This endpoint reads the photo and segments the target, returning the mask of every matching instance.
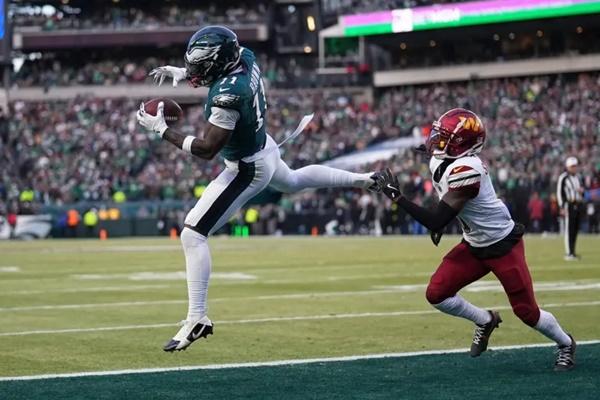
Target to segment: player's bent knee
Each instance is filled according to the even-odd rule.
[[[539,320],[540,316],[540,312],[539,307],[533,305],[525,304],[518,304],[513,306],[513,311],[516,316],[529,326],[534,327]]]
[[[445,290],[440,286],[436,284],[430,283],[426,290],[426,298],[429,303],[433,305],[439,304],[448,298],[453,296],[449,294]]]
[[[182,230],[180,237],[181,242],[184,247],[195,247],[200,245],[206,242],[207,238],[203,235],[187,227]]]

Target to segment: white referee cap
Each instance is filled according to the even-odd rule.
[[[565,166],[568,168],[569,167],[576,166],[578,165],[578,161],[576,157],[568,157],[565,162]]]

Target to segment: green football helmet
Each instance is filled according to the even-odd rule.
[[[234,70],[238,66],[240,58],[240,48],[236,34],[228,28],[221,26],[208,26],[199,30],[190,38],[184,58],[187,77],[190,82],[194,87],[203,86],[209,86],[223,76]]]

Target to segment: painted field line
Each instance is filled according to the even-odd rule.
[[[256,284],[283,284],[306,283],[318,283],[326,281],[329,282],[337,281],[356,280],[376,279],[387,278],[414,277],[418,277],[418,274],[394,273],[380,273],[375,275],[371,274],[350,275],[332,276],[318,276],[313,279],[274,279],[258,280]],[[427,273],[427,277],[432,274]]]
[[[0,312],[21,311],[46,310],[75,309],[100,308],[107,307],[141,306],[152,305],[186,304],[187,304],[187,300],[158,300],[156,301],[139,301],[125,302],[103,303],[74,304],[52,305],[44,305],[28,306],[12,307],[0,308]]]
[[[440,312],[434,309],[426,310],[399,311],[332,314],[278,317],[273,317],[249,319],[215,321],[215,325],[249,324],[294,321],[302,321],[344,319],[379,317],[391,317],[415,315],[420,315],[439,314]],[[13,336],[23,336],[41,334],[52,334],[75,333],[106,331],[120,331],[127,330],[175,327],[175,323],[163,323],[159,324],[133,325],[86,328],[76,328],[52,330],[38,330],[0,333],[0,337]],[[580,307],[595,306],[600,305],[600,301],[592,301],[588,302],[556,303],[551,303],[540,305],[541,307],[546,308]],[[504,310],[509,310],[512,308],[506,304],[499,306],[486,306],[485,309]]]
[[[162,284],[156,285],[134,285],[126,286],[128,285],[116,286],[106,286],[82,288],[69,288],[59,289],[37,290],[29,290],[7,291],[2,292],[3,295],[27,295],[34,294],[57,293],[69,293],[92,292],[122,292],[143,290],[150,289],[162,289],[171,287],[170,285]]]
[[[341,291],[267,295],[211,299],[211,302],[241,301],[250,300],[273,300],[296,299],[327,298],[335,297],[358,296],[378,294],[409,293],[424,290],[427,284],[410,284],[408,285],[395,285],[375,286],[374,289],[359,291]],[[11,307],[0,307],[0,312],[31,311],[38,310],[71,309],[101,308],[112,307],[158,305],[181,304],[186,300],[156,300],[154,301],[139,301],[108,303],[95,303],[73,304],[21,306]],[[600,282],[576,281],[571,282],[563,281],[556,282],[541,282],[534,285],[535,292],[550,291],[596,290],[600,289]],[[500,292],[505,291],[497,281],[479,281],[463,289],[468,292]]]
[[[0,266],[0,272],[9,272],[7,273],[21,272],[21,268],[17,266]]]
[[[378,294],[399,293],[403,291],[396,288],[391,289],[384,289],[357,291],[325,292],[271,295],[254,296],[231,298],[218,298],[209,300],[211,303],[229,301],[264,300],[295,299],[357,296]],[[187,304],[187,300],[157,300],[155,301],[136,301],[126,302],[104,303],[65,304],[61,305],[44,305],[5,307],[0,308],[0,312],[30,311],[39,310],[70,309],[102,308],[107,307],[141,306],[152,305]]]
[[[371,360],[393,358],[406,358],[420,356],[443,355],[461,353],[466,353],[470,350],[466,348],[455,348],[451,349],[445,349],[409,352],[381,353],[333,357],[279,360],[259,362],[216,364],[189,366],[154,368],[101,371],[84,372],[7,377],[0,377],[0,382],[7,381],[24,381],[63,378],[71,378],[139,374],[204,370],[211,370],[245,368],[270,367],[323,363],[344,362],[366,360]],[[492,347],[494,351],[503,351],[536,348],[552,347],[556,345],[552,343],[535,343],[533,344],[497,346]],[[580,346],[599,344],[600,340],[589,340],[576,343]]]
[[[267,295],[240,297],[210,299],[211,303],[218,302],[256,300],[272,300],[295,299],[324,298],[336,297],[359,296],[378,294],[386,294],[411,292],[422,287],[414,285],[406,285],[411,288],[402,289],[397,287],[386,289],[385,288],[372,290],[356,291],[320,292],[289,294]],[[136,301],[126,302],[104,303],[67,304],[59,305],[40,305],[28,306],[6,307],[0,307],[0,312],[30,311],[39,310],[99,308],[112,307],[137,306],[155,305],[186,304],[188,300],[157,300],[155,301]]]

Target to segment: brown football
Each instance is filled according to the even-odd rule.
[[[162,101],[164,104],[164,116],[166,122],[177,122],[183,118],[183,111],[181,107],[173,100],[168,98],[156,98],[148,101],[144,103],[144,108],[147,113],[151,115],[156,115],[158,104]]]

